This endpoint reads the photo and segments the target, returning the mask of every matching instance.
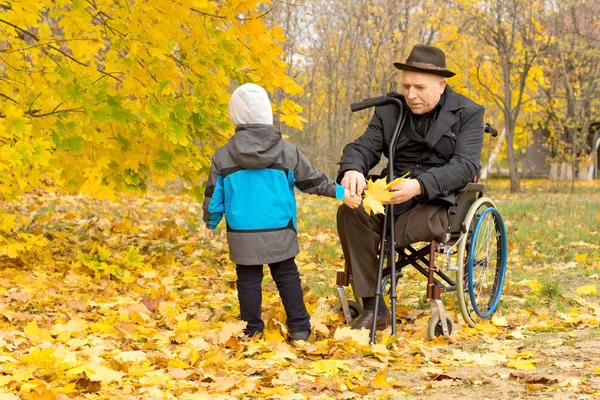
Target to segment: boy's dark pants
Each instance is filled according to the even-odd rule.
[[[270,270],[279,292],[287,316],[286,323],[290,332],[310,331],[310,318],[304,303],[299,273],[293,257],[280,262],[269,264]],[[236,265],[238,297],[240,306],[241,320],[248,322],[244,333],[251,336],[264,330],[264,323],[261,317],[262,299],[262,293],[263,265]]]

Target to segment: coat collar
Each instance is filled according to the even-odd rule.
[[[460,119],[456,116],[456,112],[465,107],[459,103],[461,102],[457,93],[447,84],[445,91],[445,100],[437,119],[425,136],[425,141],[430,148],[434,147],[436,143],[440,140],[444,133],[448,131]]]

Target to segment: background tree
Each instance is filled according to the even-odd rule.
[[[582,0],[559,1],[555,5],[551,28],[557,38],[548,55],[545,69],[554,83],[553,90],[546,92],[546,106],[549,110],[547,127],[552,133],[554,160],[570,163],[569,171],[565,171],[563,177],[571,177],[572,189],[578,171],[580,179],[590,179],[591,164],[593,160],[593,137],[592,124],[600,120],[600,25],[598,25],[597,17],[600,7],[597,2]]]
[[[282,29],[275,26],[270,29],[264,24],[264,15],[270,11],[270,4],[258,11],[259,1],[233,0],[225,2],[211,0],[107,1],[5,0],[0,2],[0,172],[0,199],[8,199],[49,182],[68,190],[110,199],[123,190],[143,191],[149,182],[161,183],[180,177],[192,183],[198,195],[214,148],[222,143],[232,131],[226,108],[232,83],[254,82],[264,86],[272,93],[278,88],[289,94],[298,94],[302,90],[287,74],[280,42],[284,40]],[[301,127],[293,102],[287,101],[276,108],[284,122]],[[23,238],[12,236],[10,218],[5,217],[0,228],[4,234],[1,239],[16,244]]]
[[[303,131],[285,128],[285,133],[304,150],[314,164],[332,176],[336,176],[338,162],[344,145],[353,140],[364,131],[372,110],[353,115],[349,108],[350,103],[396,90],[400,74],[393,66],[393,61],[404,60],[413,44],[420,42],[427,43],[433,40],[441,22],[433,16],[435,8],[432,1],[419,2],[414,0],[366,0],[333,2],[322,0],[288,2],[288,12],[294,15],[283,13],[274,21],[282,27],[290,21],[294,32],[301,31],[301,35],[292,34],[292,39],[287,41],[287,59],[291,61],[290,73],[304,89],[303,93],[292,97],[303,109],[302,115],[306,120]]]
[[[515,134],[517,130],[517,121],[526,103],[535,95],[536,91],[531,82],[539,82],[542,71],[539,65],[539,58],[552,41],[544,25],[545,5],[540,1],[523,2],[516,0],[486,0],[477,3],[461,2],[460,5],[469,17],[469,33],[475,36],[481,45],[479,58],[476,65],[478,83],[484,87],[503,113],[511,188],[511,192],[518,192],[520,188],[519,171],[515,154]]]

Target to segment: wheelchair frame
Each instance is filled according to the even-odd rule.
[[[395,218],[388,218],[388,215],[394,215],[394,204],[386,205],[381,244],[379,251],[379,260],[375,306],[377,310],[380,297],[384,290],[389,290],[392,313],[392,334],[396,334],[396,291],[397,279],[402,276],[402,269],[410,264],[427,278],[427,297],[430,301],[432,316],[429,322],[427,334],[429,338],[441,335],[451,335],[454,329],[454,321],[445,311],[441,298],[442,293],[456,291],[461,312],[464,320],[471,326],[476,326],[476,319],[469,308],[468,300],[478,316],[486,318],[492,315],[497,306],[502,290],[506,268],[507,245],[505,228],[500,214],[491,200],[483,196],[485,185],[475,182],[467,185],[460,193],[456,206],[449,209],[449,224],[442,244],[434,240],[418,250],[411,245],[404,248],[396,248],[394,234]],[[477,237],[480,225],[487,214],[491,214],[492,221],[497,232],[495,237],[497,249],[495,278],[493,289],[494,295],[486,313],[482,313],[477,304],[473,290],[474,244],[473,237]],[[396,103],[401,110],[389,147],[388,183],[394,179],[393,164],[395,143],[406,118],[402,103],[395,97],[387,95],[352,104],[351,108],[353,112],[387,103]],[[353,320],[352,310],[357,316],[362,309],[359,299],[355,302],[347,298],[344,287],[352,284],[351,272],[346,265],[344,271],[338,271],[336,277],[337,294],[347,324]],[[447,270],[456,271],[457,276],[455,281],[434,264],[436,253],[443,253],[446,258]],[[487,123],[484,131],[496,136],[498,132]],[[374,318],[371,334],[371,343],[375,342],[376,318]],[[451,258],[456,254],[457,265],[451,265]],[[387,246],[387,268],[383,266]],[[466,298],[465,283],[468,287],[470,297]],[[478,263],[488,263],[487,258]],[[465,253],[470,254],[465,261]],[[483,212],[478,211],[487,205]]]

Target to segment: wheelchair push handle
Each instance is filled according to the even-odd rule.
[[[376,97],[364,99],[360,102],[352,103],[350,106],[352,112],[357,112],[369,108],[381,105],[387,102],[388,98],[389,97],[386,95]]]
[[[402,104],[398,98],[398,93],[394,92],[387,93],[388,94],[376,97],[364,99],[360,102],[352,103],[350,106],[352,112],[355,112],[385,104],[391,103],[395,103],[400,106]]]
[[[485,123],[484,127],[484,131],[485,133],[489,133],[493,136],[491,137],[497,137],[498,135],[498,130],[488,123]]]

